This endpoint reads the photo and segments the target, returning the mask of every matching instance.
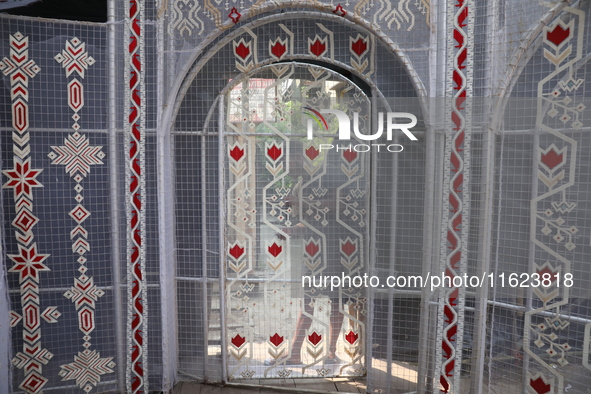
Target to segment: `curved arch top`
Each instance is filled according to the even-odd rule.
[[[183,37],[188,36],[202,36],[205,31],[223,31],[259,15],[279,9],[283,10],[287,8],[300,9],[305,8],[328,13],[357,22],[368,19],[379,30],[411,31],[422,27],[427,30],[431,24],[431,0],[402,0],[397,7],[392,7],[389,1],[379,0],[372,2],[364,0],[348,2],[343,5],[339,3],[326,3],[316,0],[288,0],[276,1],[252,0],[252,4],[243,9],[244,1],[239,6],[230,0],[226,0],[223,12],[221,8],[221,1],[216,5],[207,0],[203,2],[204,7],[195,6],[190,9],[186,6],[187,0],[178,0],[169,8],[167,2],[158,14],[163,15],[171,8],[167,16],[169,20],[168,31],[170,35]]]
[[[234,57],[232,67],[225,69],[225,78],[271,63],[292,60],[319,61],[335,65],[361,78],[369,85],[374,87],[389,79],[385,74],[382,79],[376,73],[376,62],[383,61],[390,66],[395,63],[405,76],[398,72],[398,81],[405,80],[407,94],[412,85],[412,95],[419,98],[423,112],[427,110],[427,91],[424,84],[405,52],[383,32],[373,30],[369,21],[359,20],[351,21],[340,16],[314,11],[289,12],[290,18],[286,20],[286,14],[266,16],[252,21],[231,31],[219,30],[209,35],[195,50],[181,68],[171,87],[162,118],[162,123],[165,134],[169,133],[181,102],[187,91],[197,76],[210,61],[224,51],[226,56],[224,61],[229,62],[228,56]],[[300,37],[289,28],[289,24],[306,23],[315,28],[314,32]],[[275,31],[264,35],[265,41],[260,40],[258,29],[263,27],[267,29],[271,28]],[[339,34],[335,34],[331,29],[339,29]],[[387,71],[382,66],[377,73]],[[221,72],[220,63],[215,70]],[[348,34],[344,40],[343,32]]]
[[[512,91],[523,71],[538,49],[542,44],[542,34],[545,27],[550,25],[553,20],[560,16],[565,8],[571,6],[573,7],[580,3],[579,0],[564,0],[556,3],[523,37],[507,63],[507,67],[500,83],[494,93],[496,98],[491,110],[489,121],[491,129],[495,130],[497,122],[502,118],[508,100]]]

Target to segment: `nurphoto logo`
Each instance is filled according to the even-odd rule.
[[[382,135],[384,131],[384,113],[379,111],[378,115],[377,130],[372,134],[362,134],[359,129],[359,112],[353,112],[353,121],[344,111],[333,109],[320,109],[319,111],[309,107],[303,107],[308,112],[303,112],[310,117],[307,121],[307,140],[313,140],[313,119],[318,124],[319,128],[328,131],[328,123],[323,114],[331,114],[335,115],[338,121],[338,141],[351,141],[351,123],[355,137],[360,140],[367,141],[373,141],[379,139]],[[402,112],[386,112],[386,140],[392,141],[394,131],[399,130],[408,138],[412,141],[417,141],[416,136],[409,130],[417,124],[417,120],[416,116],[410,113]],[[341,150],[352,150],[356,152],[367,152],[374,148],[378,151],[383,147],[390,152],[399,152],[403,151],[403,146],[399,144],[350,144],[346,146],[342,146],[330,144],[319,144],[319,151],[332,149]],[[407,119],[411,122],[398,123],[401,119]]]

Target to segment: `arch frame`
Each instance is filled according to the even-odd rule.
[[[515,49],[511,58],[507,65],[503,78],[494,92],[495,96],[494,101],[491,106],[490,114],[487,120],[489,131],[496,135],[499,125],[499,119],[502,119],[507,104],[511,96],[512,91],[517,83],[525,68],[542,44],[542,35],[544,27],[548,26],[551,22],[563,14],[563,10],[567,7],[575,7],[582,2],[579,0],[561,0],[547,12],[543,16],[534,27],[531,28],[522,38],[519,46]]]
[[[270,15],[255,19],[243,25],[238,26],[226,35],[223,35],[235,25],[229,21],[226,28],[213,31],[195,48],[192,55],[181,67],[179,75],[175,80],[163,105],[161,119],[162,132],[169,134],[176,114],[188,87],[206,62],[219,49],[236,37],[252,29],[266,24],[285,19],[286,14],[292,16],[303,16],[311,19],[315,17],[327,19],[333,21],[339,21],[345,26],[358,30],[363,29],[369,35],[381,41],[401,63],[408,75],[423,108],[423,113],[427,114],[428,102],[428,93],[422,81],[405,52],[392,39],[379,29],[375,29],[370,22],[363,18],[347,16],[342,17],[331,13],[329,6],[323,6],[314,11],[306,10],[310,5],[303,5],[296,1],[290,1],[283,3],[270,5],[258,8],[251,14],[252,7],[246,12],[245,17],[250,18],[279,9],[292,7],[296,9],[304,8],[304,11],[296,11],[278,15]],[[363,76],[359,76],[371,86],[373,82],[368,80]],[[340,64],[351,71],[356,73],[356,70]],[[262,66],[273,62],[269,62],[264,64],[260,63],[254,66]],[[221,36],[221,40],[210,47]]]
[[[233,29],[234,24],[226,23],[224,28],[213,31],[195,48],[192,54],[181,67],[179,73],[165,97],[162,89],[161,105],[158,115],[157,154],[158,200],[158,215],[161,228],[170,230],[174,229],[174,194],[168,191],[174,190],[173,183],[172,143],[171,138],[176,117],[188,89],[203,67],[220,48],[251,29],[284,19],[286,15],[299,17],[328,19],[355,30],[360,31],[382,44],[389,51],[390,55],[399,60],[410,82],[419,101],[427,134],[427,144],[433,143],[433,129],[428,109],[428,92],[404,50],[382,31],[376,28],[368,21],[358,16],[348,14],[344,17],[333,14],[329,6],[320,6],[311,11],[308,4],[302,4],[296,1],[290,1],[280,4],[272,3],[254,10],[250,9],[243,15],[244,19],[251,18],[279,9],[289,9],[290,13],[278,15],[266,15],[238,25]],[[167,231],[159,231],[160,246],[160,266],[165,267],[171,263],[176,266],[174,255],[174,236]],[[346,64],[333,60],[325,63],[335,65],[349,71],[369,85],[373,92],[381,92],[374,81]],[[169,290],[175,292],[172,298],[176,303],[175,275],[171,274],[163,284],[172,285]],[[274,63],[271,59],[255,64],[255,70]],[[305,60],[305,56],[293,55],[292,61]],[[222,382],[228,382],[222,365]],[[244,73],[237,73],[234,78],[242,78]],[[178,347],[177,343],[168,343],[165,345]],[[224,215],[220,215],[220,222],[224,221]],[[219,94],[212,102],[219,101]],[[429,171],[430,175],[434,177],[434,171]],[[171,354],[179,353],[176,349]],[[431,161],[428,156],[427,161]]]

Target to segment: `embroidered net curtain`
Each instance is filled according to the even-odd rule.
[[[0,355],[0,380],[10,392],[99,392],[168,390],[178,380],[224,381],[309,376],[365,376],[369,392],[480,392],[585,393],[589,382],[591,214],[588,60],[590,50],[589,1],[554,2],[538,1],[387,1],[307,4],[169,0],[160,2],[111,3],[109,24],[79,23],[0,15],[2,202],[3,211]],[[405,145],[402,153],[337,151],[321,152],[317,143],[305,139],[309,119],[315,134],[321,125],[300,110],[330,103],[349,114],[359,111],[363,130],[370,134],[379,112],[408,110],[418,116],[417,143],[400,134],[391,142]],[[492,275],[484,288],[383,288],[300,293],[301,269],[328,268],[333,260],[351,274],[360,267],[383,280],[390,275]],[[298,317],[307,314],[312,322],[303,335],[302,353],[305,369],[284,362],[293,350]],[[522,287],[522,274],[550,275],[548,287]],[[336,364],[331,363],[331,317],[339,315]],[[326,143],[334,142],[337,119],[327,114]]]
[[[10,324],[10,345],[2,362],[3,382],[8,382],[14,392],[37,392],[50,389],[66,392],[124,390],[127,349],[125,326],[128,316],[126,252],[125,173],[123,98],[123,41],[109,39],[109,28],[106,24],[51,21],[29,18],[2,16],[3,87],[1,125],[3,169],[9,171],[3,180],[3,249],[4,270],[10,300],[3,323]],[[146,277],[150,304],[149,356],[154,364],[149,375],[154,389],[163,387],[158,227],[156,196],[156,160],[149,160],[145,168],[146,193],[148,210],[146,221]],[[156,157],[155,100],[151,100],[146,125],[146,155]],[[150,68],[147,79],[149,88],[155,89],[155,68]],[[21,188],[10,183],[22,176],[28,186]],[[112,25],[116,37],[123,34],[123,24]],[[154,36],[155,28],[148,28],[148,34]],[[154,58],[155,47],[148,50]]]

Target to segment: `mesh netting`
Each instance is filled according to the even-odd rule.
[[[368,392],[585,393],[589,386],[591,213],[591,146],[587,66],[590,50],[589,1],[572,2],[382,0],[335,3],[166,0],[142,3],[142,68],[127,55],[134,43],[125,20],[125,3],[110,2],[108,24],[0,16],[0,61],[4,94],[0,95],[3,230],[2,311],[0,346],[0,392],[121,392],[142,382],[140,390],[168,390],[179,380],[294,386],[307,377],[364,379]],[[142,169],[137,173],[130,120],[141,116]],[[133,237],[135,189],[143,192],[141,243]],[[389,136],[385,129],[410,113],[417,117],[412,139],[398,128]],[[478,278],[484,286],[433,286],[433,279]],[[138,274],[148,287],[142,300],[131,297],[138,282],[126,283]],[[130,331],[136,317],[148,318],[140,333]],[[365,275],[376,282],[341,283]],[[129,264],[141,252],[141,273]],[[137,363],[142,340],[147,356]],[[140,96],[139,113],[129,105]]]

